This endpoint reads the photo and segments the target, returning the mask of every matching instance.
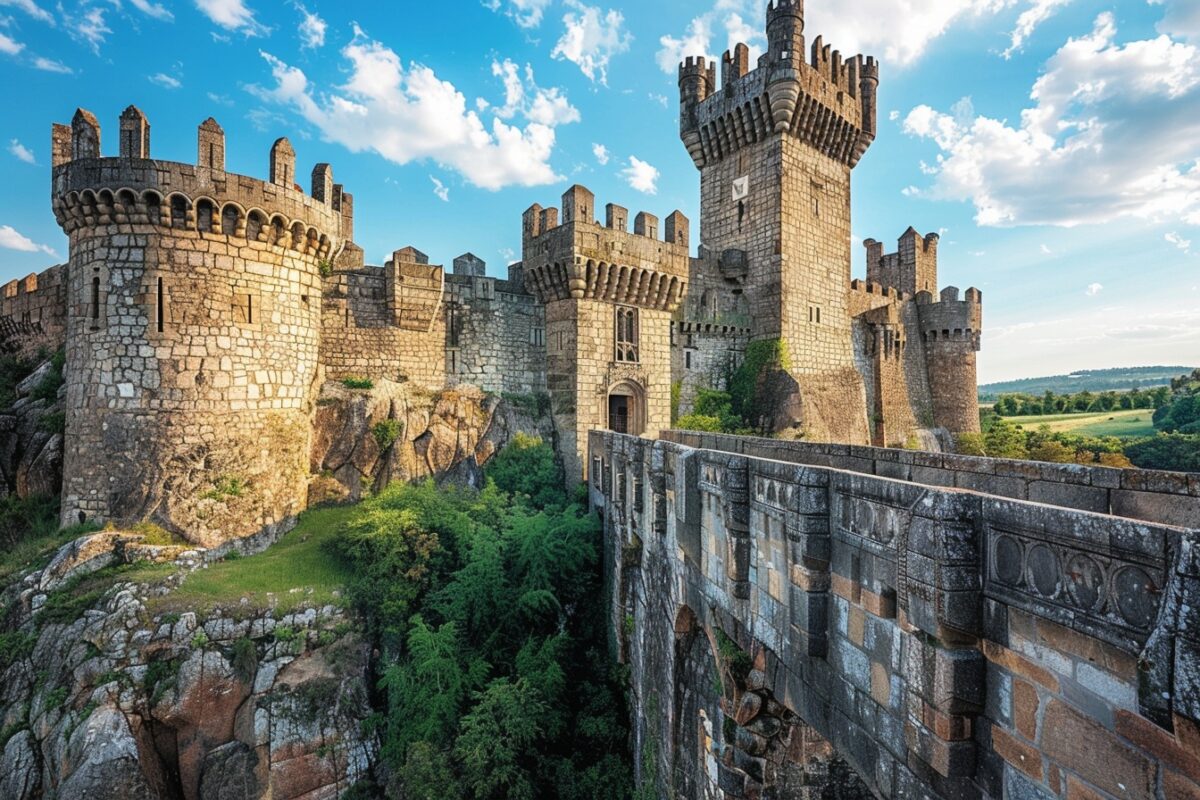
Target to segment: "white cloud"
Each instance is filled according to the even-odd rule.
[[[498,251],[507,264],[516,260],[516,252],[511,248],[502,248]]]
[[[438,178],[431,175],[430,178],[434,186],[433,193],[441,200],[445,202],[449,202],[449,188],[440,180]]]
[[[1040,244],[1040,252],[1045,255],[1049,255],[1052,254],[1052,250],[1045,244]]]
[[[665,108],[669,108],[669,99],[667,96],[654,92],[650,92],[648,95],[651,100]]]
[[[268,29],[258,22],[253,11],[244,4],[243,0],[194,0],[197,8],[219,26],[227,30],[240,32],[247,36],[255,36],[267,34]]]
[[[1148,0],[1153,5],[1162,5],[1166,8],[1164,16],[1158,24],[1157,29],[1164,34],[1176,36],[1195,41],[1200,40],[1200,5],[1193,0]]]
[[[519,113],[532,122],[552,127],[580,121],[579,111],[573,106],[557,87],[541,88],[536,83],[532,67],[527,63],[522,71],[512,60],[506,59],[502,62],[493,61],[491,74],[502,79],[505,91],[505,102],[503,106],[494,109],[494,114],[502,119],[510,119]],[[476,107],[481,111],[485,111],[492,106],[482,98],[477,98]]]
[[[1102,284],[1094,282],[1088,285],[1085,292],[1087,296],[1093,297],[1098,295],[1104,288]]]
[[[517,25],[523,28],[535,28],[542,22],[545,8],[550,4],[551,0],[508,0],[508,2],[501,2],[501,0],[485,0],[484,5],[494,11],[504,8],[507,15],[515,21]]]
[[[297,8],[301,16],[301,20],[298,30],[300,36],[302,48],[319,48],[324,45],[327,27],[327,23],[315,13],[311,13],[302,5],[297,3]]]
[[[566,60],[576,64],[591,81],[607,85],[607,68],[611,57],[629,50],[632,35],[623,29],[624,19],[619,11],[611,9],[603,13],[599,7],[585,5],[577,0],[566,0],[566,5],[574,10],[564,14],[563,21],[565,29],[550,55],[554,58]]]
[[[0,248],[3,248],[25,252],[42,252],[57,258],[57,252],[45,245],[34,242],[8,225],[0,225]]]
[[[556,140],[554,124],[566,120],[561,108],[550,102],[553,114],[534,101],[523,113],[526,125],[511,124],[496,114],[487,126],[476,109],[468,110],[467,98],[452,84],[439,78],[431,68],[418,64],[403,65],[395,52],[356,29],[354,39],[340,52],[349,61],[349,78],[345,84],[328,91],[311,86],[304,72],[264,52],[276,85],[269,87],[248,87],[258,97],[290,107],[320,131],[325,140],[339,143],[354,152],[372,151],[399,165],[426,158],[460,173],[473,185],[493,190],[512,185],[530,186],[547,184],[561,179],[549,163]]]
[[[627,166],[621,170],[621,177],[635,190],[651,195],[657,194],[657,184],[660,174],[659,170],[650,164],[631,155]]]
[[[130,0],[131,4],[140,11],[150,17],[164,21],[170,21],[174,19],[173,14],[161,4],[154,3],[147,0]]]
[[[597,143],[593,143],[592,150],[594,156],[600,165],[607,165],[610,159],[610,155],[607,147],[602,144]]]
[[[62,74],[72,74],[73,70],[61,62],[40,56],[35,58],[32,63],[35,68],[44,71]]]
[[[36,164],[36,160],[32,151],[26,147],[18,140],[14,138],[11,141],[8,150],[13,156],[22,161],[29,164]]]
[[[1191,253],[1190,247],[1192,243],[1191,240],[1185,239],[1176,232],[1169,232],[1163,237],[1166,241],[1187,254]]]
[[[689,56],[705,56],[711,59],[720,57],[714,50],[731,50],[738,42],[747,44],[750,49],[750,61],[752,70],[759,55],[765,49],[766,41],[764,29],[765,21],[758,3],[747,0],[715,0],[713,8],[691,19],[680,36],[664,35],[660,37],[656,60],[663,72],[674,76],[680,62]],[[714,37],[719,32],[725,34],[714,43]]]
[[[84,6],[80,8],[78,15],[68,15],[60,4],[59,9],[63,16],[63,23],[71,37],[88,45],[94,54],[99,54],[100,47],[112,31],[108,26],[105,17],[108,8],[97,6]]]
[[[1089,35],[1068,40],[1048,62],[1031,91],[1032,106],[1021,112],[1019,125],[983,116],[948,115],[922,105],[910,111],[903,127],[911,135],[932,140],[941,149],[930,197],[973,201],[978,224],[988,226],[1043,224],[1065,226],[1109,222],[1125,218],[1178,220],[1200,225],[1200,53],[1196,47],[1161,36],[1154,39],[1117,44],[1113,15],[1104,12]]]
[[[52,25],[54,24],[54,18],[50,13],[31,0],[0,0],[0,7],[11,7],[16,8],[33,18],[45,23]]]
[[[24,45],[4,34],[0,32],[0,53],[11,55],[17,55],[24,49]]]
[[[182,84],[178,79],[165,73],[160,72],[148,77],[149,81],[166,89],[171,90],[180,88]]]
[[[1033,0],[1033,4],[1019,15],[1014,29],[1010,35],[1010,45],[1001,55],[1006,59],[1010,59],[1013,53],[1020,51],[1025,43],[1039,25],[1047,20],[1061,7],[1069,4],[1073,0]]]
[[[210,91],[206,93],[207,98],[212,102],[224,106],[230,106],[234,105],[234,101],[230,97],[214,92]]]

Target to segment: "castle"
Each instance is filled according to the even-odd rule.
[[[701,223],[698,253],[692,256],[687,218],[636,213],[609,203],[599,224],[593,193],[578,185],[566,190],[559,208],[532,205],[523,215],[522,258],[503,279],[488,277],[483,260],[465,253],[448,272],[412,246],[398,249],[384,266],[369,266],[354,239],[353,199],[323,163],[313,168],[307,195],[298,184],[295,152],[286,138],[273,144],[267,182],[226,172],[224,132],[212,118],[199,125],[196,164],[153,160],[148,119],[132,105],[121,116],[117,157],[102,155],[100,124],[85,110],[52,130],[53,211],[71,243],[68,263],[6,285],[0,303],[0,335],[6,348],[65,347],[67,400],[62,519],[125,522],[218,513],[195,500],[238,495],[242,473],[258,474],[256,518],[241,523],[251,531],[275,527],[305,507],[312,411],[323,382],[359,379],[405,381],[432,391],[469,383],[493,393],[548,394],[561,457],[571,482],[585,474],[588,430],[655,435],[692,407],[698,388],[720,388],[758,342],[786,355],[763,380],[773,400],[759,422],[786,437],[882,446],[977,429],[975,363],[980,333],[981,293],[937,288],[937,237],[907,230],[893,255],[867,240],[867,281],[851,280],[850,174],[875,137],[878,64],[860,56],[847,60],[817,39],[806,62],[802,0],[775,0],[767,8],[768,49],[751,71],[745,44],[723,55],[719,85],[714,64],[691,57],[680,66],[680,137],[701,174]]]

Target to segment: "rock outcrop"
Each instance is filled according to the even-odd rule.
[[[63,401],[61,388],[54,393],[54,385],[59,382],[58,368],[52,360],[46,360],[16,386],[16,401],[8,408],[0,411],[0,496],[14,493],[21,498],[58,495],[62,482],[63,454]]]
[[[517,404],[467,385],[432,394],[411,385],[379,380],[370,390],[348,389],[337,381],[324,384],[316,409],[311,466],[314,475],[309,502],[359,497],[392,481],[410,481],[429,477],[474,486],[483,485],[482,468],[518,431],[539,436],[551,443],[554,431],[548,415],[539,416]]]
[[[362,723],[371,712],[367,692],[369,649],[343,611],[331,605],[279,615],[240,607],[226,611],[151,614],[147,607],[170,589],[120,582],[107,589],[100,603],[69,622],[48,621],[29,610],[46,602],[40,586],[62,584],[43,570],[30,574],[0,597],[10,609],[0,670],[0,796],[8,800],[38,800],[51,797],[96,800],[217,800],[270,797],[274,800],[335,798],[369,773],[379,746],[373,734],[364,733]],[[70,561],[62,553],[55,563]]]

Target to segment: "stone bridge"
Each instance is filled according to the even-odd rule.
[[[935,798],[942,800],[1196,800],[1200,795],[1200,532],[1200,476],[1052,465],[672,432],[658,442],[599,431],[590,433],[590,498],[603,517],[613,647],[630,670],[635,756],[641,785],[663,798]]]

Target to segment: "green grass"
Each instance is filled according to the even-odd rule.
[[[303,514],[297,526],[266,551],[249,557],[227,559],[192,573],[171,594],[152,600],[151,609],[154,613],[176,610],[205,610],[217,606],[238,606],[243,596],[251,609],[275,608],[282,613],[287,613],[302,604],[321,605],[334,602],[333,592],[344,584],[347,575],[341,564],[323,549],[323,544],[337,535],[353,514],[354,507],[343,506],[310,510]],[[268,595],[274,595],[274,605]]]
[[[1087,436],[1113,436],[1131,438],[1152,436],[1156,433],[1151,420],[1153,411],[1146,409],[1103,412],[1005,417],[1008,421],[1021,426],[1028,430],[1035,430],[1043,424],[1048,425],[1052,432],[1066,432]]]

